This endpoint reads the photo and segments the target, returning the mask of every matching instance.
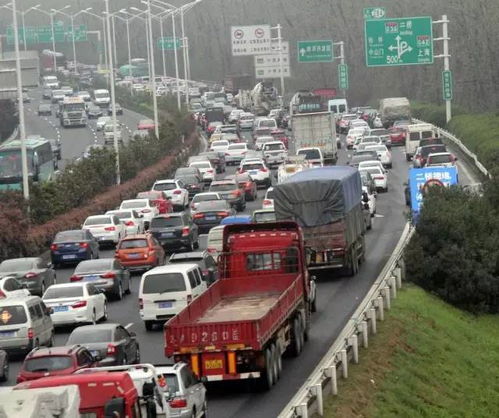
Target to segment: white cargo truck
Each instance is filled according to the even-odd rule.
[[[297,113],[293,114],[291,121],[293,136],[294,151],[303,148],[318,148],[320,149],[326,165],[331,165],[336,164],[337,158],[337,137],[335,125],[335,115],[331,112],[316,112],[312,113]]]

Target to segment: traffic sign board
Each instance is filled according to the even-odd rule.
[[[264,54],[272,52],[271,47],[271,30],[270,25],[252,25],[248,26],[231,26],[231,33],[232,55],[235,56],[242,56]]]
[[[281,66],[280,62],[281,56],[280,52],[274,52],[270,54],[260,55],[255,55],[254,64],[255,62],[255,74],[256,78],[281,78]],[[289,42],[283,40],[281,44],[282,47],[282,73],[284,77],[290,77],[290,67],[289,46]]]
[[[48,24],[47,26],[29,27],[20,27],[18,30],[19,42],[22,43],[26,40],[26,44],[51,43],[52,41],[52,27]],[[73,30],[71,26],[66,27],[62,24],[56,23],[54,25],[54,38],[56,43],[68,42],[72,42]],[[86,25],[80,25],[75,27],[74,31],[75,37],[75,42],[87,41],[87,29]],[[6,35],[8,44],[10,45],[14,44],[14,32],[12,27],[8,27]]]
[[[345,90],[347,90],[349,87],[348,68],[347,64],[339,64],[338,67],[338,80],[339,88]]]
[[[332,62],[334,58],[333,55],[333,40],[316,40],[314,41],[298,41],[297,45],[298,55],[298,62]]]
[[[366,64],[368,67],[381,66],[391,66],[425,64],[433,64],[433,42],[432,21],[431,17],[410,17],[404,18],[365,20],[365,48]]]
[[[447,101],[448,100],[452,100],[453,98],[453,80],[452,73],[450,70],[446,70],[442,72],[442,82],[443,100]]]
[[[381,19],[385,17],[386,15],[386,11],[384,7],[370,7],[368,8],[364,8],[363,11],[364,19]]]
[[[159,38],[157,42],[158,48],[162,50],[173,50],[177,49],[181,47],[181,39],[177,37],[175,39],[175,43],[173,37],[162,37],[164,38]]]

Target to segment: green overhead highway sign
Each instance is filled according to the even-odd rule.
[[[366,63],[367,67],[384,66],[414,65],[421,64],[433,64],[433,42],[432,21],[431,17],[410,17],[404,18],[365,20],[365,49]]]
[[[323,62],[332,62],[334,58],[333,55],[333,44],[332,40],[318,40],[314,41],[298,41],[297,46],[298,54],[298,62],[304,63]]]
[[[175,44],[174,42],[174,38],[172,37],[162,37],[164,38],[159,38],[157,41],[157,45],[159,49],[164,50],[173,50],[177,49],[181,47],[181,39],[177,37],[175,39]]]
[[[368,8],[364,8],[363,11],[364,19],[381,19],[385,17],[386,15],[386,11],[384,7],[370,7]]]
[[[442,82],[443,100],[452,100],[453,98],[453,83],[452,72],[448,70],[442,72]]]
[[[347,64],[339,64],[338,67],[338,80],[339,88],[343,90],[347,90],[349,87],[348,68]]]
[[[44,43],[52,43],[52,27],[48,24],[47,26],[27,27],[20,27],[18,30],[19,42],[22,43],[26,40],[26,45]],[[73,31],[71,26],[66,27],[60,24],[54,24],[54,37],[56,43],[72,42]],[[75,42],[87,41],[87,29],[86,25],[75,26]],[[6,35],[8,45],[14,45],[14,32],[12,27],[8,27]]]

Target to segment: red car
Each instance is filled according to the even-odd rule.
[[[118,243],[114,257],[120,260],[121,264],[131,271],[138,270],[146,270],[164,264],[165,258],[165,253],[162,247],[156,239],[151,234],[140,234],[136,235],[128,235]]]
[[[273,136],[276,141],[282,141],[286,148],[288,148],[288,145],[289,139],[286,135],[284,130],[280,129],[276,129],[271,131],[271,135]]]
[[[170,213],[173,212],[173,206],[171,202],[162,191],[144,191],[146,192],[141,192],[137,194],[136,199],[150,199],[154,205],[158,208],[160,214]]]
[[[389,129],[389,134],[391,141],[392,146],[395,145],[405,145],[406,138],[407,134],[407,130],[405,128],[401,127],[393,127]]]
[[[155,125],[153,120],[149,119],[143,119],[145,120],[140,120],[137,126],[137,129],[140,130],[153,130],[155,129]]]
[[[21,369],[17,377],[17,383],[33,380],[48,376],[67,375],[84,368],[97,367],[100,359],[92,356],[88,349],[80,345],[74,345],[72,346],[53,347],[47,348],[35,348],[25,358]]]

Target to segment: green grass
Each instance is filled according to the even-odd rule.
[[[476,317],[454,308],[414,286],[410,286],[402,290],[383,323],[379,323],[378,335],[370,339],[370,348],[360,351],[360,364],[350,366],[349,379],[340,381],[339,396],[326,399],[326,417],[474,417],[498,417],[499,411],[499,316],[484,316]]]

